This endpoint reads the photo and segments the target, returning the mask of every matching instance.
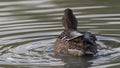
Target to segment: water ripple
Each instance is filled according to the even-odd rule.
[[[0,2],[0,6],[4,6],[15,5],[20,5],[33,4],[38,4],[43,3],[48,1],[49,0],[44,0],[38,1],[40,0],[35,1],[31,0],[32,1],[20,1],[8,2]]]
[[[108,67],[115,66],[119,65],[119,61],[118,58],[120,55],[120,51],[119,45],[120,41],[119,36],[120,38],[120,31],[119,27],[120,21],[120,16],[119,11],[117,5],[110,1],[108,2],[112,3],[111,5],[106,1],[73,1],[71,0],[70,2],[66,1],[42,0],[26,0],[20,1],[22,0],[17,0],[5,1],[1,0],[0,3],[0,54],[0,65],[5,66],[10,66],[25,67],[29,66],[32,68],[36,65],[36,68],[40,68],[40,66],[44,66],[41,68],[47,68],[49,67],[54,68],[55,66],[59,68],[60,67],[64,68],[65,66],[68,68],[77,68],[76,66],[85,68],[88,67],[94,68],[99,67]],[[63,30],[64,29],[61,23],[61,20],[64,13],[63,14],[65,8],[71,8],[73,11],[78,20],[78,29],[81,30],[89,31],[96,34],[98,39],[97,44],[99,49],[98,50],[97,56],[90,58],[92,57],[80,57],[66,56],[68,55],[62,56],[56,55],[53,51],[54,41],[55,43],[56,38]],[[116,62],[113,61],[118,61]]]

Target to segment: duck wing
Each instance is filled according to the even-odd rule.
[[[97,40],[95,35],[88,32],[87,31],[84,35],[84,39],[83,37],[84,41],[85,41],[89,43],[89,44],[96,45],[96,42],[95,41]]]
[[[97,52],[97,48],[96,41],[97,40],[95,35],[90,33],[91,32],[86,32],[85,34],[84,32],[84,37],[83,38],[86,43],[87,43],[87,48],[86,46],[85,53],[88,54],[95,54]]]

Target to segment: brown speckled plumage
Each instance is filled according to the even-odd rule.
[[[80,56],[88,54],[95,54],[97,52],[97,48],[96,44],[95,40],[96,42],[96,37],[95,35],[90,33],[91,32],[79,31],[77,29],[77,24],[78,24],[77,20],[73,14],[72,10],[71,9],[67,9],[64,11],[64,15],[62,19],[62,23],[65,29],[64,30],[58,37],[55,43],[54,50],[56,52],[60,53],[73,55],[78,56]]]

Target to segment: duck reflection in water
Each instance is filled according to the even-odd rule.
[[[78,31],[77,26],[78,23],[76,18],[73,13],[71,9],[67,8],[68,9],[65,9],[63,18],[62,19],[62,25],[63,25],[65,29],[64,30],[58,37],[55,43],[54,50],[56,53],[67,54],[75,56],[91,55],[92,55],[96,54],[97,50],[96,42],[95,41],[97,40],[95,35],[89,32],[85,31]]]

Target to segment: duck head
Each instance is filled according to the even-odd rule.
[[[67,30],[77,30],[77,23],[78,23],[76,18],[73,13],[71,9],[67,8],[68,9],[65,9],[63,18],[62,19],[62,23],[66,31]]]

